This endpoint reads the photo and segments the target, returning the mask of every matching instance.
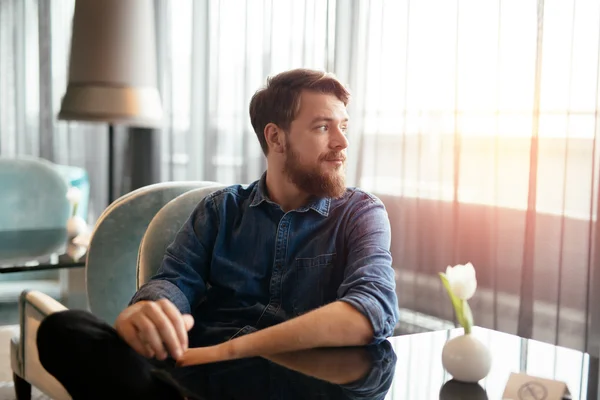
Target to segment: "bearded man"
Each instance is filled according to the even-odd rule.
[[[57,377],[74,398],[94,398],[102,387],[106,394],[127,393],[131,396],[157,396],[164,387],[139,373],[162,362],[185,366],[319,347],[367,345],[380,342],[391,335],[398,318],[397,300],[390,250],[390,225],[384,206],[376,197],[357,188],[347,188],[345,182],[349,92],[332,74],[297,68],[269,78],[266,86],[255,94],[250,103],[251,122],[267,160],[267,169],[260,179],[246,187],[235,185],[210,194],[195,209],[167,250],[159,272],[134,295],[129,306],[119,316],[113,328],[82,311],[67,311],[49,316],[40,326],[38,336],[40,359],[45,368]],[[185,368],[170,368],[169,375],[188,388],[194,374]],[[68,351],[73,343],[79,343],[80,352]],[[78,354],[87,352],[88,363]]]

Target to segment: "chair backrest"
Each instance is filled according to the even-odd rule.
[[[155,184],[141,188],[123,196],[111,204],[98,219],[92,235],[86,261],[86,278],[88,302],[90,311],[112,325],[118,315],[127,305],[136,290],[136,268],[139,249],[142,238],[150,222],[161,208],[171,200],[184,193],[197,188],[216,185],[215,182],[170,182]]]
[[[161,209],[151,221],[142,240],[138,257],[137,272],[137,286],[138,288],[149,280],[156,273],[162,262],[165,251],[168,246],[174,239],[177,233],[189,216],[193,210],[204,197],[211,193],[224,187],[221,185],[212,185],[205,187],[193,190],[183,194],[172,200]]]
[[[66,197],[68,187],[66,182],[53,166],[53,164],[45,160],[31,157],[13,158],[6,158],[0,157],[0,231],[35,229],[47,229],[64,228],[70,213],[70,205]]]

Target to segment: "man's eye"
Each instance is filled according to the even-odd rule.
[[[325,131],[328,130],[328,126],[326,125],[321,125],[316,128],[316,129],[321,131]]]
[[[347,126],[343,126],[340,128],[343,133],[346,133],[348,129],[348,128]]]

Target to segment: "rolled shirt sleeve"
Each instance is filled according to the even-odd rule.
[[[358,203],[356,210],[350,217],[347,232],[348,255],[343,281],[338,290],[338,299],[351,305],[359,311],[371,322],[374,333],[373,343],[380,343],[392,334],[399,317],[397,296],[395,289],[395,275],[392,265],[392,259],[390,251],[391,237],[391,231],[388,216],[383,203],[375,197],[367,194],[365,198]]]
[[[165,298],[169,300],[183,313],[190,313],[192,308],[205,298],[207,289],[206,285],[214,245],[218,230],[218,215],[213,196],[209,195],[199,203],[177,234],[172,244],[168,246],[160,268],[154,276],[138,290],[131,300],[130,305],[142,300],[157,300]]]

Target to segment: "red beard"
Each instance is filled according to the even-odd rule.
[[[284,166],[284,172],[288,177],[292,183],[296,185],[299,189],[311,195],[318,197],[323,197],[338,198],[342,197],[346,190],[345,179],[345,156],[339,152],[330,152],[318,158],[320,163],[330,160],[341,160],[344,162],[339,169],[329,172],[322,172],[319,165],[311,167],[306,167],[301,164],[297,153],[288,145],[286,148],[286,158]]]

